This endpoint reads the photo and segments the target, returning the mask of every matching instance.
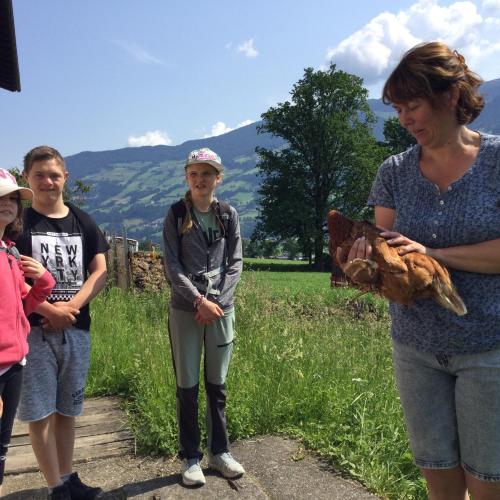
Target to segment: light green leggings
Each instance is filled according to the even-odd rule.
[[[205,367],[207,381],[212,384],[221,385],[225,383],[233,348],[234,329],[235,317],[234,308],[224,312],[224,316],[210,325],[199,325],[194,318],[194,313],[170,308],[169,323],[170,338],[178,388],[190,388],[199,383],[201,355],[204,346],[205,350]]]
[[[177,414],[179,429],[179,454],[181,458],[201,458],[200,443],[200,431],[198,421],[198,393],[201,356],[204,346],[204,376],[207,398],[206,419],[208,439],[208,447],[214,455],[228,450],[228,439],[225,412],[226,395],[225,382],[233,349],[234,327],[235,316],[234,309],[224,312],[224,316],[210,325],[199,325],[194,319],[195,313],[171,308],[169,318],[169,329],[172,353],[177,386]]]

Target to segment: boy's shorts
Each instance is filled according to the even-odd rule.
[[[29,349],[24,375],[21,397],[17,415],[20,420],[30,422],[40,420],[56,412],[65,416],[77,416],[82,414],[83,408],[84,390],[89,366],[90,352],[90,335],[88,331],[77,329],[68,329],[56,332],[42,331],[41,327],[33,327],[28,337]]]
[[[393,349],[395,372],[410,441],[416,465],[422,468],[437,469],[453,468],[460,464],[471,475],[482,481],[500,481],[500,349],[467,355],[438,356],[420,351],[398,342],[393,342]]]

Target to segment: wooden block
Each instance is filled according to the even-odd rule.
[[[134,445],[134,438],[127,426],[126,414],[120,408],[120,400],[116,398],[94,398],[86,401],[84,415],[76,418],[74,463],[83,462],[116,456],[120,456],[131,451]],[[16,474],[38,470],[38,466],[29,441],[28,430],[28,423],[16,422],[6,464],[6,474]]]

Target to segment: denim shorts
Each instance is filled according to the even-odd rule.
[[[482,481],[500,481],[500,348],[475,354],[448,356],[422,352],[401,343],[393,341],[393,354],[395,374],[415,463],[418,467],[433,469],[453,468],[460,464],[471,475]]]
[[[33,327],[28,337],[29,351],[24,372],[20,403],[18,409],[18,418],[23,421],[31,422],[40,420],[56,412],[65,416],[77,416],[82,414],[83,410],[84,390],[89,366],[90,352],[90,335],[88,331],[72,328],[57,332],[45,332],[39,327]]]

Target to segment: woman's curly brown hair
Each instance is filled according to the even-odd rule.
[[[441,42],[431,42],[418,45],[406,52],[398,65],[391,74],[385,83],[382,94],[382,99],[385,104],[404,103],[416,98],[428,99],[433,107],[439,107],[442,94],[455,87],[460,91],[456,109],[457,122],[462,125],[472,122],[480,113],[484,106],[484,99],[478,90],[483,80],[466,66],[464,57],[456,51],[452,51],[447,45]]]

